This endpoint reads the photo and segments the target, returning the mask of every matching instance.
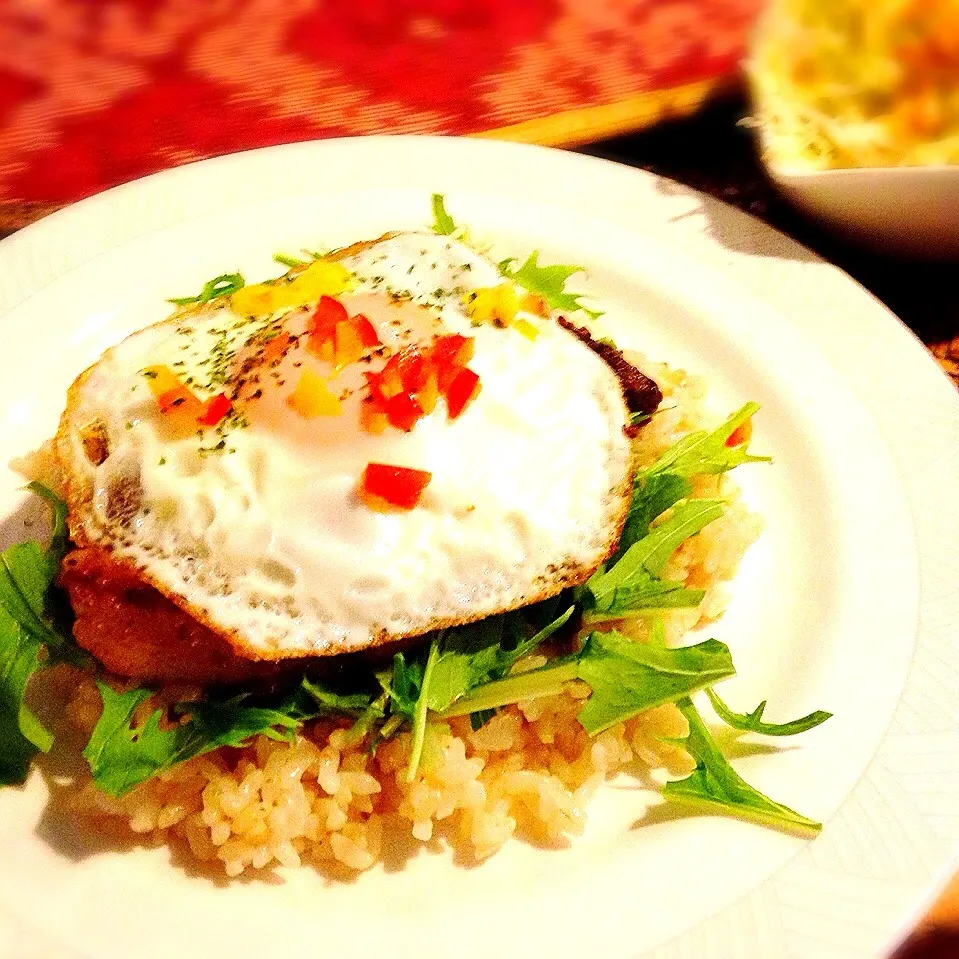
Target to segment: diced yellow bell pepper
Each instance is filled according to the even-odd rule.
[[[182,386],[182,382],[167,365],[154,365],[141,370],[142,375],[146,378],[149,386],[154,396],[158,397]]]
[[[376,435],[382,434],[385,430],[388,424],[387,416],[382,412],[376,409],[371,402],[366,401],[361,404],[361,411],[360,418],[361,426],[369,433]]]
[[[533,341],[538,337],[539,329],[527,320],[522,318],[518,318],[512,324],[514,329],[526,338]]]
[[[470,319],[476,324],[490,322],[498,326],[507,326],[511,325],[519,308],[520,301],[515,287],[508,281],[493,287],[479,288],[464,296],[463,301]]]
[[[231,296],[231,305],[234,312],[243,316],[256,316],[272,314],[278,307],[277,298],[277,286],[262,283],[243,287]]]
[[[301,295],[291,282],[282,281],[272,286],[273,294],[271,303],[273,311],[285,308],[290,308],[302,305],[306,300]]]
[[[342,405],[340,399],[328,389],[326,381],[320,376],[309,370],[304,370],[301,374],[293,393],[288,397],[287,402],[290,407],[301,416],[309,419],[321,416],[337,416],[342,414]]]
[[[203,414],[204,405],[187,385],[166,365],[154,365],[140,371],[147,379],[150,388],[157,402],[158,409],[162,413],[169,427],[179,431],[196,429],[198,418]]]
[[[338,296],[352,287],[352,274],[340,262],[318,259],[296,275],[288,286],[295,295],[297,305],[319,300],[322,295]]]
[[[324,295],[337,296],[352,287],[352,275],[342,264],[332,261],[316,260],[288,281],[254,284],[242,288],[232,295],[231,304],[234,311],[242,316],[259,316],[268,315],[280,309],[302,306],[317,301]]]

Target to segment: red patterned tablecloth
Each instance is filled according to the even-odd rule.
[[[12,229],[67,202],[172,165],[249,148],[315,138],[388,132],[492,135],[569,146],[644,125],[662,115],[690,110],[740,62],[760,0],[284,0],[1,0],[0,11],[0,228]]]

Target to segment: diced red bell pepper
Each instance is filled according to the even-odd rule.
[[[454,366],[463,367],[473,358],[474,350],[474,342],[473,338],[455,334],[451,334],[437,337],[431,348],[431,356],[437,367]]]
[[[450,419],[457,419],[472,400],[479,394],[481,386],[478,375],[473,371],[466,368],[459,370],[445,391],[448,411]]]
[[[423,410],[425,415],[431,414],[435,408],[439,396],[438,379],[435,369],[430,368],[421,387],[416,392],[416,398]]]
[[[438,337],[431,350],[431,357],[437,373],[438,384],[440,391],[445,393],[459,371],[472,359],[474,350],[474,340],[457,334]]]
[[[261,356],[262,365],[271,368],[275,366],[282,360],[286,353],[296,342],[293,336],[283,329],[264,344]]]
[[[311,351],[322,359],[342,367],[361,359],[366,348],[377,345],[380,341],[375,329],[367,317],[361,314],[349,318],[345,305],[332,296],[321,296],[310,322],[308,346]]]
[[[381,373],[366,371],[363,374],[366,381],[369,392],[368,399],[378,408],[382,408],[385,403],[386,398],[381,389]]]
[[[474,340],[456,333],[436,338],[428,350],[410,346],[391,356],[379,372],[364,372],[369,391],[366,401],[370,408],[362,423],[369,432],[378,432],[383,422],[372,413],[383,413],[390,425],[405,431],[411,430],[419,418],[433,412],[439,395],[446,396],[448,414],[451,419],[457,418],[480,390],[479,376],[464,365],[473,357]]]
[[[731,449],[746,443],[751,439],[752,433],[752,419],[749,418],[732,432],[725,442],[725,445]]]
[[[403,388],[407,393],[415,393],[424,386],[428,372],[427,361],[418,348],[413,345],[400,351],[397,355],[397,368]]]
[[[323,340],[333,338],[337,322],[348,321],[348,314],[344,305],[338,300],[330,296],[324,295],[320,299],[314,312],[311,323],[310,330],[311,335],[316,336]]]
[[[351,318],[351,322],[359,336],[362,344],[365,347],[380,345],[381,342],[370,320],[364,314],[358,314]]]
[[[348,315],[346,309],[341,302],[330,296],[325,295],[320,298],[309,325],[309,336],[307,344],[309,350],[323,360],[334,363],[335,336],[337,324],[348,320]]]
[[[156,398],[158,407],[161,413],[166,414],[172,411],[183,404],[188,398],[190,392],[182,386],[179,386],[160,394]]]
[[[163,393],[157,397],[157,402],[160,413],[174,415],[182,420],[199,421],[204,411],[204,405],[187,386],[181,386]]]
[[[411,430],[419,418],[423,416],[423,410],[416,398],[406,393],[401,392],[386,400],[384,410],[390,425],[407,432]]]
[[[232,403],[225,393],[220,393],[208,399],[203,405],[203,412],[197,417],[197,421],[200,425],[211,427],[216,425],[229,413],[232,408]]]
[[[344,367],[359,360],[364,355],[364,348],[357,332],[351,321],[344,321],[336,324],[334,341],[335,345],[334,356],[334,361],[337,367]]]
[[[378,375],[376,373],[376,388],[384,399],[389,399],[403,391],[403,387],[399,364],[399,354],[393,354]]]
[[[193,424],[198,424],[202,426],[214,426],[226,416],[232,407],[232,402],[223,392],[202,402],[187,384],[182,382],[167,366],[158,365],[147,368],[143,371],[154,394],[159,411],[170,418],[180,428],[194,429]]]
[[[418,503],[426,487],[432,479],[432,472],[380,463],[370,463],[366,466],[361,480],[360,491],[365,501],[374,508],[380,508],[380,502],[406,510],[414,508]]]
[[[198,415],[202,408],[200,402],[188,387],[181,385],[157,395],[157,404],[160,412],[164,414],[173,413],[194,414]]]

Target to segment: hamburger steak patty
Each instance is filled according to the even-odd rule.
[[[630,412],[650,415],[657,410],[663,398],[663,394],[654,380],[639,370],[626,359],[621,351],[609,342],[594,339],[588,329],[575,325],[564,317],[557,317],[558,324],[575,336],[604,361],[619,379],[628,408]],[[635,435],[636,427],[630,427],[630,435]]]
[[[64,558],[58,582],[68,593],[76,618],[73,629],[77,643],[93,655],[110,671],[118,675],[148,682],[188,682],[202,685],[267,680],[278,678],[291,671],[291,663],[256,661],[239,657],[225,640],[181,609],[102,548],[76,548]],[[303,670],[301,661],[293,668]]]

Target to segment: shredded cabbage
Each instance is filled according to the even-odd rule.
[[[765,151],[769,159],[782,168],[802,169],[959,163],[959,0],[773,0],[760,24],[749,67]]]

